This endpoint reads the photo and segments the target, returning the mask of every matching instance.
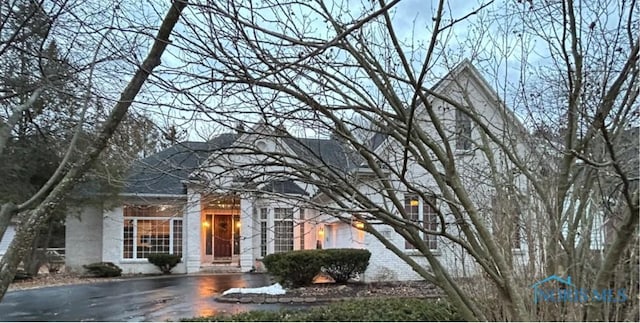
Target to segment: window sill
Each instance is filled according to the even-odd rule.
[[[424,257],[424,256],[421,252],[413,250],[408,250],[404,252],[404,254],[413,257]],[[439,256],[441,255],[441,251],[439,250],[431,250],[431,253],[435,256]]]
[[[517,256],[521,256],[525,255],[525,251],[521,249],[512,249],[512,255]]]
[[[470,156],[475,154],[474,150],[472,149],[456,149],[455,151],[455,155],[462,156]]]
[[[125,264],[130,263],[134,264],[145,263],[149,263],[147,259],[146,258],[144,259],[121,259],[120,262],[121,263]]]

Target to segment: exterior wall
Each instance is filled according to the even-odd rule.
[[[519,133],[516,125],[504,122],[505,114],[495,103],[467,71],[458,75],[456,80],[438,89],[441,93],[458,102],[463,102],[467,99],[477,115],[489,128],[517,141]],[[488,214],[491,199],[495,192],[495,187],[504,184],[499,182],[494,185],[486,181],[490,176],[489,161],[483,151],[477,150],[455,151],[457,169],[464,186],[468,188],[469,196],[480,209],[481,215]],[[367,234],[366,246],[372,253],[370,265],[364,278],[368,280],[386,279],[388,275],[399,280],[415,279],[419,278],[407,264],[373,237]],[[457,245],[439,240],[436,255],[445,269],[453,276],[470,276],[478,273],[478,268],[473,259]],[[434,99],[432,105],[436,114],[441,121],[446,134],[444,139],[435,134],[435,130],[429,120],[428,114],[418,109],[416,116],[421,127],[427,134],[434,133],[430,137],[437,142],[446,140],[455,148],[456,109],[441,100]],[[409,156],[409,168],[403,178],[417,190],[439,194],[439,190],[434,179]],[[389,140],[378,148],[378,152],[393,168],[400,169],[407,163],[403,144]],[[378,189],[365,181],[358,190],[370,195],[377,204],[388,209],[390,213],[396,213],[388,196],[381,196]],[[385,228],[381,227],[391,242],[406,253],[423,265],[428,266],[424,258],[413,251],[404,249],[404,239],[389,227]],[[526,268],[529,258],[526,237],[523,232],[523,241],[521,249],[512,249],[514,268]],[[500,170],[514,168],[493,144],[489,144],[493,150],[496,166]],[[404,193],[407,189],[397,178],[394,185],[397,190],[395,195],[402,201]],[[510,183],[524,191],[527,185],[526,181],[521,176]],[[484,220],[491,231],[498,221],[507,219],[497,219],[485,216]],[[472,128],[472,138],[474,142],[482,142],[479,129]],[[516,150],[520,156],[526,156],[527,152],[525,147],[518,143]],[[442,214],[451,214],[444,203],[439,202]],[[449,223],[456,223],[452,214],[444,220]],[[458,235],[453,225],[448,230],[450,234]],[[526,218],[534,215],[528,214],[521,214]]]
[[[364,240],[365,233],[343,222],[336,222],[329,225],[325,226],[325,236],[323,246],[325,249],[334,248],[356,248],[358,249],[366,247]]]
[[[186,207],[186,213],[183,219],[183,262],[186,266],[185,271],[188,273],[200,272],[201,260],[201,202],[200,204],[201,196],[202,195],[189,188],[188,193],[188,201]]]
[[[422,280],[423,278],[409,265],[391,250],[387,249],[385,245],[372,235],[366,233],[364,241],[364,248],[371,252],[371,256],[370,263],[363,277],[364,281],[392,281],[397,280],[401,281]],[[433,253],[450,275],[457,277],[463,277],[475,275],[478,269],[471,257],[459,247],[451,243],[447,243],[442,240],[438,240],[438,250],[432,251]],[[409,256],[417,263],[424,268],[428,269],[430,266],[424,256],[416,250],[405,249],[405,240],[390,227],[385,225],[378,225],[377,230],[399,249]]]
[[[365,238],[365,248],[371,252],[371,256],[369,265],[362,278],[364,282],[379,281],[402,281],[421,280],[421,278],[410,266],[391,251],[384,246],[381,242],[368,233]],[[391,241],[395,244],[404,248],[404,240],[391,231],[390,227],[384,226],[384,228],[378,229],[382,232],[386,232],[391,237]],[[420,265],[427,266],[426,261],[424,257],[413,257]]]
[[[94,205],[90,206],[84,206],[70,212],[67,216],[65,228],[65,262],[66,270],[79,272],[83,270],[83,265],[102,261],[103,245],[103,209],[102,205]]]
[[[318,245],[317,245],[320,238],[318,232],[321,226],[319,225],[317,220],[318,216],[318,211],[313,209],[306,208],[305,211],[304,229],[303,227],[304,235],[304,249],[306,250],[317,249]]]
[[[6,252],[15,235],[15,225],[11,224],[7,227],[7,228],[1,240],[0,241],[0,260],[2,257]]]

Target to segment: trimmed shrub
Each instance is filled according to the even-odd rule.
[[[312,321],[321,322],[350,321],[356,322],[403,321],[463,321],[464,319],[451,304],[443,300],[429,300],[410,298],[399,298],[397,299],[362,299],[330,304],[326,306],[316,307],[302,310],[254,311],[245,312],[233,315],[218,315],[207,317],[200,317],[181,320],[188,321],[212,322],[219,321],[241,321],[306,322]]]
[[[328,255],[322,250],[299,250],[287,252],[267,255],[263,259],[263,263],[268,272],[281,284],[288,287],[296,287],[310,285],[314,277],[320,272],[322,268],[327,262]]]
[[[350,279],[354,278],[358,275],[364,273],[368,266],[371,254],[368,250],[362,249],[325,249],[324,251],[327,255],[328,260],[323,267],[323,271],[332,277],[336,283],[345,283]]]
[[[323,271],[329,275],[338,283],[344,283],[365,271],[368,265],[371,254],[368,250],[360,249],[323,249],[321,250],[300,250],[268,255],[263,259],[263,263],[268,272],[275,277],[276,280],[284,286],[295,287],[310,285],[317,274]]]
[[[97,262],[99,263],[94,263],[82,266],[87,270],[87,272],[91,275],[95,277],[114,277],[121,276],[122,272],[121,268],[111,262]]]
[[[19,269],[16,273],[14,277],[13,282],[28,280],[31,280],[33,277],[34,276],[30,274],[23,270]]]
[[[163,274],[170,274],[172,269],[181,261],[181,257],[177,255],[162,253],[156,254],[150,254],[147,258],[149,262],[157,266],[161,270]]]

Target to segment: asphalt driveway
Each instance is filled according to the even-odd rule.
[[[181,318],[222,313],[234,313],[254,309],[265,309],[274,310],[289,305],[273,304],[229,304],[216,302],[213,298],[225,290],[234,287],[257,287],[269,285],[268,277],[260,274],[227,274],[223,275],[189,276],[170,276],[140,279],[129,279],[120,281],[91,284],[63,286],[8,292],[0,303],[0,321],[156,321],[177,320]]]

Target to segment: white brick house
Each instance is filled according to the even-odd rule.
[[[301,143],[316,156],[347,172],[360,172],[365,179],[368,172],[345,149],[337,140],[298,138],[293,141],[259,127],[244,135],[224,134],[207,143],[184,142],[134,164],[118,201],[85,206],[67,219],[66,246],[67,267],[78,269],[84,264],[100,261],[113,262],[129,273],[149,273],[157,270],[145,260],[148,254],[160,252],[180,254],[184,259],[173,272],[194,273],[216,267],[237,268],[243,272],[260,269],[260,260],[267,254],[289,250],[325,248],[367,248],[372,254],[369,267],[363,278],[367,280],[412,280],[420,278],[411,268],[373,236],[361,230],[356,223],[346,223],[324,213],[322,204],[331,205],[310,181],[267,175],[284,173],[281,166],[265,163],[261,152],[278,152],[294,159],[305,153],[297,146]],[[502,110],[493,91],[470,63],[464,62],[436,85],[435,90],[455,100],[463,100],[455,88],[462,83],[479,113],[498,129],[518,124],[511,114]],[[433,237],[425,236],[434,252],[453,275],[468,275],[476,269],[470,257],[457,247]],[[397,198],[405,202],[405,206],[427,225],[439,225],[429,222],[433,211],[429,205],[397,183]],[[377,135],[374,139],[377,152],[391,164],[399,166],[403,159],[395,141]],[[379,231],[399,248],[403,249],[419,263],[427,266],[426,260],[405,243],[404,239],[389,227],[380,224]],[[443,120],[450,120],[451,133],[460,127],[460,116],[446,103],[434,99],[433,106],[437,107]],[[461,141],[455,144],[461,151],[458,157],[462,163],[469,163],[475,170],[486,162],[466,147],[470,143]],[[436,189],[432,179],[415,167],[410,167],[407,175],[424,187]],[[362,191],[371,190],[371,198],[379,200],[382,206],[386,197],[376,193],[375,186],[365,181],[359,186]],[[517,254],[526,252],[526,243],[518,241]],[[237,165],[250,166],[252,173],[243,173]],[[478,186],[477,198],[486,199],[483,188]],[[420,113],[416,113],[417,122],[428,123]],[[473,136],[472,128],[461,126]],[[261,183],[252,188],[251,182]],[[517,260],[525,263],[526,257]]]

